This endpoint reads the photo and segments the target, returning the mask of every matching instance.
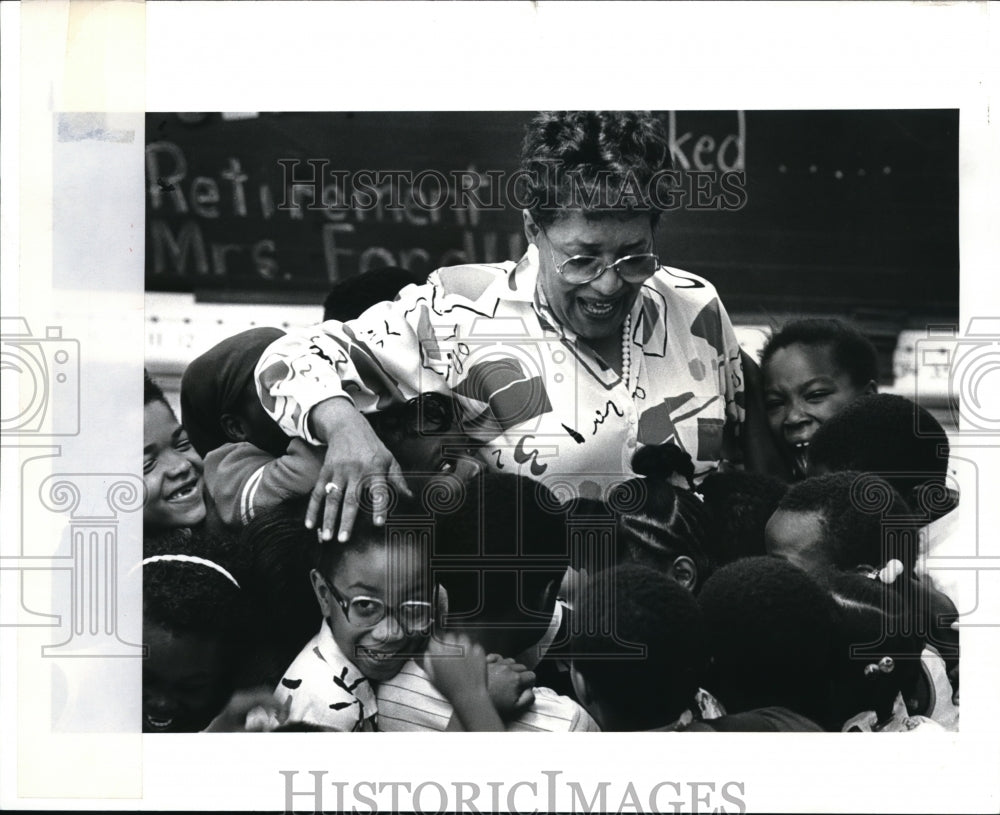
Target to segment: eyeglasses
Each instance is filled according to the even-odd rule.
[[[656,271],[659,266],[659,257],[653,253],[641,253],[622,257],[610,264],[605,264],[601,258],[587,255],[575,255],[560,263],[556,259],[549,239],[550,254],[557,272],[570,284],[581,285],[601,277],[608,268],[613,269],[622,280],[629,283],[640,283],[650,278]]]
[[[352,625],[361,628],[370,628],[379,624],[387,615],[388,608],[382,599],[365,596],[357,596],[349,599],[340,594],[328,580],[324,580],[333,597],[342,609],[348,622]],[[425,632],[433,623],[433,603],[421,601],[406,601],[399,604],[393,609],[392,613],[407,635]]]

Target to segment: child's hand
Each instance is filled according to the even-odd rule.
[[[533,685],[537,676],[522,664],[516,662],[511,658],[502,658],[497,654],[490,654],[486,656],[487,670],[487,688],[492,703],[502,718],[507,719],[515,717],[534,703]]]
[[[424,653],[423,666],[435,686],[451,704],[460,723],[467,731],[482,731],[505,730],[503,723],[490,698],[487,688],[487,659],[483,648],[466,635],[452,632],[445,633],[437,632],[431,639]]]
[[[456,696],[472,696],[486,693],[487,684],[486,656],[483,648],[470,640],[467,635],[452,632],[446,633],[437,632],[430,640],[424,654],[424,667],[434,685],[454,705]]]
[[[285,723],[289,712],[290,697],[284,706],[275,699],[271,690],[266,688],[259,688],[254,690],[242,691],[235,693],[225,707],[202,732],[268,732]]]

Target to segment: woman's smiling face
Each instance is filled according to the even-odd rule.
[[[624,218],[609,216],[588,218],[583,210],[565,210],[549,227],[540,228],[525,210],[525,227],[528,240],[537,245],[539,261],[538,282],[553,313],[560,323],[585,340],[597,340],[612,336],[619,332],[643,284],[625,282],[615,270],[606,268],[598,278],[582,284],[569,283],[557,270],[558,265],[572,256],[585,255],[597,257],[608,265],[625,256],[653,252],[653,236],[650,218],[645,214]]]

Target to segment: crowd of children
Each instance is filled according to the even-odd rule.
[[[636,475],[599,500],[562,501],[538,481],[492,471],[460,430],[448,398],[431,393],[370,415],[371,426],[399,461],[412,494],[394,493],[384,527],[359,511],[349,541],[323,541],[302,523],[324,452],[284,434],[262,408],[253,385],[254,365],[279,330],[256,328],[227,340],[192,362],[182,379],[180,424],[149,375],[145,381],[144,643],[149,647],[143,675],[144,731],[259,730],[411,731],[430,730],[891,731],[958,727],[958,649],[954,590],[924,569],[927,555],[943,544],[934,529],[955,512],[958,497],[948,484],[948,437],[929,413],[902,397],[878,394],[874,347],[858,331],[838,321],[810,319],[788,324],[774,335],[761,357],[764,402],[772,432],[788,463],[788,481],[747,471],[718,471],[684,489],[675,485],[689,463],[677,447],[643,448],[632,462]],[[359,298],[392,298],[374,275]],[[408,282],[396,272],[383,275],[389,290]]]

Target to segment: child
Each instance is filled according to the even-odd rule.
[[[886,583],[896,583],[897,592],[906,599],[910,625],[922,624],[927,636],[927,647],[924,653],[924,677],[915,689],[910,707],[913,712],[924,713],[948,728],[957,727],[957,710],[951,701],[954,689],[948,679],[948,672],[957,673],[959,647],[957,634],[948,624],[957,617],[955,608],[948,598],[914,576],[920,539],[902,524],[890,534],[883,532],[883,524],[908,509],[888,483],[874,475],[845,471],[809,478],[792,486],[767,525],[765,535],[769,554],[788,560],[817,577],[832,571],[862,571]],[[865,512],[857,489],[862,486],[889,497],[892,505],[887,512]]]
[[[579,619],[588,602],[588,579],[612,567],[636,563],[653,570],[695,594],[715,567],[706,550],[708,519],[700,499],[688,490],[674,486],[667,471],[626,481],[610,489],[605,502],[578,498],[569,510],[572,521],[572,562],[560,586],[562,618],[544,659],[537,667],[540,681],[570,693],[569,658],[572,651],[571,616]]]
[[[257,396],[253,376],[254,368],[265,349],[285,332],[276,328],[260,327],[243,331],[222,341],[196,358],[187,366],[182,377],[180,402],[182,421],[197,452],[204,458],[212,451],[228,443],[248,441],[275,457],[285,454],[290,440],[265,412]]]
[[[174,531],[146,546],[142,565],[143,587],[143,640],[148,653],[143,663],[143,732],[193,732],[203,730],[224,707],[235,686],[238,658],[242,650],[242,633],[245,629],[245,609],[242,588],[229,563],[224,560],[226,549],[220,539],[204,536],[190,537]]]
[[[950,448],[947,435],[937,420],[927,411],[908,399],[894,394],[870,394],[859,398],[827,422],[816,434],[810,447],[809,466],[810,474],[849,470],[878,473],[892,485],[914,510],[930,511],[933,519],[939,516],[951,506],[934,506],[934,502],[921,499],[921,492],[930,489],[947,494],[946,483]]]
[[[465,637],[486,652],[491,696],[501,702],[499,686],[506,667],[519,674],[522,685],[535,679],[534,670],[559,626],[555,592],[568,564],[566,514],[544,484],[521,476],[484,471],[466,483],[442,479],[429,483],[422,494],[424,511],[433,526],[434,536],[430,566],[441,585],[442,626],[437,631]],[[440,731],[447,728],[455,712],[453,704],[434,684],[426,666],[419,659],[408,662],[394,677],[378,684],[377,693],[381,729],[399,731]],[[573,731],[598,729],[592,719],[576,702],[545,687],[535,687],[531,706],[513,705],[519,697],[511,692],[501,707],[509,731]]]
[[[177,421],[159,386],[144,372],[144,445],[143,474],[146,496],[143,511],[144,534],[148,537],[173,529],[194,527],[205,520],[207,511],[204,496],[203,461],[193,447],[185,430]]]
[[[434,600],[426,565],[426,555],[417,536],[405,536],[389,545],[386,529],[371,528],[365,523],[358,526],[350,542],[321,545],[317,566],[309,575],[323,618],[320,629],[289,666],[274,693],[280,702],[289,699],[289,719],[340,731],[375,731],[377,708],[372,683],[387,679],[397,673],[407,659],[420,653],[433,621]]]
[[[838,608],[841,646],[834,691],[834,720],[843,722],[842,730],[846,732],[887,732],[910,731],[919,727],[940,730],[941,726],[925,716],[910,716],[904,698],[912,693],[920,678],[924,641],[906,621],[907,611],[897,596],[886,596],[896,590],[881,581],[858,574],[832,572],[824,575],[824,581]]]
[[[691,592],[658,570],[636,563],[625,563],[589,579],[582,608],[576,609],[570,672],[576,696],[604,731],[682,729],[694,720],[699,679],[707,660],[704,645],[705,634],[701,612]]]
[[[470,480],[484,469],[484,463],[477,456],[477,444],[461,430],[453,397],[433,392],[425,392],[403,403],[392,404],[365,416],[376,433],[398,462],[402,471],[409,476],[452,474],[461,482]]]
[[[887,482],[875,475],[846,471],[808,478],[791,486],[765,527],[765,541],[768,554],[783,558],[810,572],[823,568],[852,570],[862,565],[878,570],[894,559],[901,561],[907,573],[912,572],[917,556],[918,540],[915,534],[883,534],[884,527],[893,517],[904,518],[909,514],[905,503]],[[874,501],[870,508],[865,505],[866,500]]]
[[[452,482],[449,490],[439,489],[447,483],[441,480],[423,493],[425,505],[434,517],[434,539],[431,567],[442,586],[443,611],[442,625],[481,648],[495,662],[488,662],[490,692],[498,680],[492,673],[507,664],[531,681],[561,622],[556,601],[557,588],[569,562],[567,511],[543,483],[521,476],[485,471],[463,484]],[[453,713],[453,703],[436,688],[426,666],[416,661],[408,663],[395,677],[378,685],[379,709],[385,712],[382,728],[400,731],[439,731],[447,728]],[[573,700],[546,687],[535,687],[531,706],[513,708],[505,717],[507,731],[585,731],[599,729],[591,717]]]
[[[924,550],[918,564],[918,574],[926,574],[927,558],[963,554],[956,528],[958,496],[947,484],[950,446],[945,431],[929,412],[903,397],[886,393],[861,397],[828,422],[815,436],[810,451],[809,470],[811,474],[847,470],[878,473],[894,486],[912,508],[928,521],[922,540]],[[930,576],[937,589],[945,593],[959,607],[959,588],[961,581],[959,571],[935,570]]]
[[[716,696],[730,714],[709,722],[695,723],[687,730],[750,731],[821,731],[831,718],[831,680],[835,663],[837,623],[836,610],[828,594],[805,571],[775,558],[758,557],[741,559],[718,570],[706,583],[697,598],[705,618],[708,648],[712,659],[705,687]]]
[[[769,340],[762,353],[761,367],[763,376],[765,407],[772,435],[790,463],[792,476],[797,479],[805,475],[810,441],[820,426],[859,396],[877,391],[877,357],[873,344],[855,329],[834,319],[804,319],[787,324]]]
[[[642,563],[660,571],[695,594],[714,569],[714,563],[707,553],[709,521],[704,505],[697,495],[687,490],[673,486],[666,478],[651,476],[646,478],[630,480],[618,486],[608,498],[609,507],[615,514],[618,551],[616,557],[616,563],[634,562]]]
[[[223,521],[229,527],[245,526],[260,512],[289,500],[308,495],[314,487],[324,460],[326,448],[310,444],[299,438],[288,439],[264,412],[253,388],[252,371],[257,358],[241,357],[248,390],[241,391],[242,397],[230,405],[231,413],[212,414],[219,409],[216,400],[198,398],[212,389],[205,387],[185,393],[184,387],[193,368],[192,380],[208,378],[197,373],[216,364],[201,357],[188,366],[182,386],[182,402],[188,405],[184,415],[219,415],[209,444],[221,443],[205,455],[206,482]],[[454,408],[450,398],[436,393],[425,393],[404,403],[393,404],[368,416],[369,421],[396,458],[404,472],[453,473],[460,478],[469,478],[481,467],[470,450],[470,440],[454,429]],[[215,357],[215,348],[208,356]],[[208,427],[207,421],[198,425]]]
[[[321,466],[323,451],[297,439],[290,440],[263,410],[254,386],[253,370],[262,352],[284,332],[274,328],[254,328],[221,342],[188,364],[181,381],[182,418],[194,445],[205,458],[206,482],[222,522],[231,528],[245,525],[260,511],[310,491]]]
[[[378,706],[374,686],[395,676],[410,658],[421,658],[434,621],[436,601],[429,574],[429,543],[420,526],[395,520],[424,516],[420,504],[400,495],[386,527],[375,527],[370,518],[360,515],[351,538],[347,543],[329,542],[320,545],[318,565],[311,573],[312,585],[324,619],[318,634],[307,644],[286,671],[274,693],[278,701],[288,705],[289,720],[341,731],[369,731],[377,729]],[[434,673],[463,725],[486,729],[504,729],[496,709],[481,709],[486,673],[485,654],[465,640],[447,639],[432,645],[432,656],[455,661]],[[451,656],[449,645],[461,645],[460,656]],[[514,701],[521,700],[523,687]],[[478,683],[482,667],[482,688]]]
[[[435,534],[432,565],[448,595],[447,625],[461,629],[490,653],[498,653],[534,667],[541,656],[536,647],[550,629],[556,606],[557,588],[570,562],[566,511],[544,484],[522,476],[484,470],[462,486],[453,483],[447,496],[426,492],[427,503],[435,507]]]
[[[709,474],[698,487],[697,492],[703,498],[705,511],[709,518],[707,551],[720,566],[744,557],[765,555],[765,530],[767,523],[787,490],[787,484],[774,476],[735,470]]]
[[[263,512],[252,520],[242,531],[239,537],[240,550],[249,562],[242,584],[254,601],[248,622],[255,634],[250,650],[252,655],[250,684],[267,684],[273,689],[287,667],[307,642],[312,638],[321,622],[321,615],[311,588],[310,572],[314,564],[316,540],[315,533],[304,528],[305,500],[299,500],[283,504]]]

